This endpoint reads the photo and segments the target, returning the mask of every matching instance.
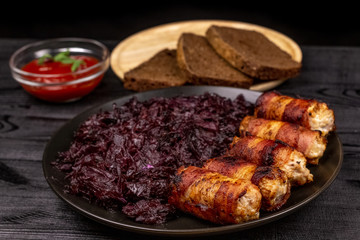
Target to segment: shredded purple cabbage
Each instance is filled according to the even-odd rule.
[[[193,165],[201,167],[205,160],[223,154],[237,133],[240,122],[245,115],[252,114],[253,106],[240,95],[234,101],[215,94],[206,93],[202,95],[186,97],[182,96],[167,98],[158,97],[141,102],[134,97],[122,106],[113,105],[113,110],[100,112],[88,118],[76,131],[73,142],[68,150],[60,153],[56,165],[60,169],[67,172],[67,177],[70,182],[68,188],[69,193],[79,195],[106,208],[119,209],[125,214],[136,221],[148,224],[156,224],[163,223],[174,216],[176,210],[167,201],[169,190],[169,186],[176,170],[182,165],[186,166]]]

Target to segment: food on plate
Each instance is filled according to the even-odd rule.
[[[251,114],[253,107],[241,94],[233,100],[216,94],[205,93],[193,96],[157,97],[142,101],[132,98],[120,106],[114,105],[114,109],[107,111],[100,111],[86,119],[78,128],[68,149],[60,153],[59,157],[54,164],[66,173],[69,184],[66,189],[69,193],[78,195],[107,208],[120,210],[134,221],[149,224],[161,224],[174,217],[174,208],[166,202],[169,195],[169,185],[177,169],[181,166],[202,166],[203,162],[210,158],[224,154],[234,135],[238,130],[240,120],[245,116]]]
[[[210,85],[229,86],[247,88],[251,86],[253,79],[234,68],[230,64],[217,54],[208,42],[206,37],[191,33],[184,33],[178,38],[177,49],[177,59],[179,67],[186,73],[189,82],[196,85]]]
[[[253,30],[248,30],[237,28],[222,26],[218,26],[212,25],[206,32],[206,38],[219,55],[225,59],[233,66],[251,77],[262,80],[283,79],[295,77],[300,73],[301,67],[301,63],[293,60],[291,56],[280,48],[261,33]]]
[[[124,74],[124,86],[125,88],[140,92],[143,91],[167,87],[180,86],[185,84],[187,80],[177,64],[176,55],[176,50],[172,49],[162,49],[149,59],[136,67],[132,69]]]
[[[313,181],[313,176],[306,165],[307,161],[304,155],[300,152],[285,144],[280,141],[269,140],[254,136],[239,137],[235,136],[231,145],[226,154],[232,156],[238,157],[244,160],[260,165],[277,167],[285,172],[292,186],[299,186]]]
[[[291,187],[299,187],[313,181],[314,176],[307,167],[307,160],[304,154],[290,145],[296,140],[299,146],[310,148],[318,140],[309,131],[320,137],[320,133],[286,122],[254,118],[254,106],[240,94],[233,100],[210,93],[195,96],[157,97],[142,101],[134,97],[120,106],[114,105],[111,111],[101,111],[91,116],[80,125],[68,150],[61,152],[54,165],[66,173],[69,184],[66,189],[68,193],[79,195],[108,209],[120,209],[123,214],[137,222],[148,224],[162,224],[177,216],[178,210],[217,224],[236,224],[258,219],[262,211],[276,211],[286,204],[291,194]],[[275,139],[265,139],[274,135]],[[302,133],[296,133],[300,128]]]
[[[187,167],[180,167],[176,174],[169,199],[169,203],[175,206],[185,212],[206,220],[219,224],[233,224],[240,223],[259,218],[262,197],[259,188],[248,180],[231,178],[210,170],[193,166]]]
[[[203,168],[211,170],[232,178],[250,180],[254,184],[259,187],[262,197],[261,209],[268,211],[272,211],[277,210],[285,204],[290,196],[291,190],[291,185],[285,173],[277,167],[267,166],[260,166],[254,163],[249,162],[233,156],[220,156],[207,160],[204,165]]]
[[[279,140],[285,143],[299,151],[302,152],[307,159],[307,163],[314,164],[318,164],[319,160],[323,155],[326,148],[327,142],[326,137],[322,136],[319,131],[314,131],[304,127],[297,124],[276,120],[270,120],[261,118],[257,118],[253,116],[247,116],[241,121],[239,130],[241,135],[252,135],[257,136],[261,138],[273,140]]]
[[[326,103],[313,99],[296,98],[281,94],[275,91],[270,91],[262,94],[257,100],[255,106],[254,115],[259,118],[278,120],[298,124],[310,129],[320,131],[325,136],[336,129],[335,122],[334,111],[328,107]]]

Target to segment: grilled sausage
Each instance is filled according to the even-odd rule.
[[[254,136],[247,136],[245,137],[234,137],[233,141],[227,152],[227,155],[239,157],[247,161],[252,162],[258,165],[279,167],[278,168],[285,172],[292,186],[303,185],[309,182],[313,181],[313,177],[306,165],[306,159],[302,153],[278,140],[275,141],[261,138]]]
[[[261,200],[262,197],[259,188],[248,180],[230,178],[210,170],[193,166],[186,167],[179,167],[171,188],[171,193],[168,201],[177,208],[185,212],[217,224],[234,224],[244,222],[251,220],[258,219],[260,214]]]
[[[310,129],[320,131],[325,136],[331,131],[335,130],[335,119],[333,110],[329,108],[327,104],[313,99],[305,99],[295,98],[281,94],[275,91],[266,92],[259,96],[255,104],[254,115],[259,118],[278,120],[295,123]]]
[[[322,136],[319,131],[314,131],[299,125],[287,122],[276,120],[269,120],[261,118],[257,118],[253,116],[246,116],[241,122],[239,127],[240,135],[254,135],[266,139],[275,140],[279,140],[289,145],[299,151],[302,152],[307,159],[307,163],[314,164],[318,164],[319,160],[323,155],[326,148],[327,142],[326,137]]]
[[[249,180],[259,188],[262,195],[262,200],[261,209],[267,211],[272,211],[277,210],[286,203],[290,195],[291,185],[285,173],[276,167],[266,166],[260,166],[233,156],[221,156],[219,157],[213,158],[206,161],[203,167],[204,168],[212,170],[229,177],[237,179],[245,179]]]

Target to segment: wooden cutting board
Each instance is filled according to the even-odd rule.
[[[177,40],[182,33],[187,32],[195,33],[204,36],[207,28],[214,24],[258,31],[262,33],[282,49],[290,54],[295,61],[302,62],[302,52],[297,43],[290,38],[283,34],[274,30],[268,28],[253,24],[242,22],[222,20],[195,20],[193,21],[187,21],[170,23],[157,26],[144,30],[130,36],[119,43],[112,52],[110,60],[111,68],[120,79],[123,80],[124,73],[147,60],[160,50],[166,48],[175,49],[177,44]],[[252,90],[263,91],[271,89],[286,81],[288,79],[280,79],[278,80],[257,82],[249,88]]]

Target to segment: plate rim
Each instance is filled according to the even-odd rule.
[[[252,23],[242,21],[238,21],[222,19],[195,19],[193,20],[189,20],[169,22],[157,25],[147,28],[143,29],[128,36],[119,42],[113,49],[110,55],[110,66],[112,70],[122,83],[123,81],[123,76],[124,72],[117,69],[117,63],[119,60],[119,56],[123,46],[133,39],[140,38],[143,34],[160,29],[173,27],[173,26],[189,24],[200,24],[205,23],[209,24],[213,23],[229,25],[242,25],[247,27],[245,28],[252,28],[263,31],[266,31],[276,35],[287,42],[294,49],[295,53],[293,57],[297,62],[302,62],[303,55],[301,48],[297,42],[288,36],[281,32],[277,30],[267,27]],[[268,90],[280,85],[289,79],[277,79],[279,80],[265,81],[261,81],[258,83],[253,85],[248,89],[258,91],[263,91]]]
[[[64,197],[66,194],[58,192],[51,181],[52,176],[49,175],[48,169],[51,162],[46,161],[47,149],[52,142],[55,136],[74,121],[79,118],[84,118],[84,115],[87,115],[85,119],[95,112],[98,112],[101,107],[123,99],[129,99],[134,96],[141,95],[145,93],[151,95],[158,92],[166,91],[166,89],[157,89],[141,93],[134,93],[125,95],[89,108],[77,114],[55,131],[50,139],[45,146],[42,158],[42,162],[43,174],[48,184],[54,193],[78,213],[101,224],[122,230],[130,232],[156,236],[204,236],[228,233],[254,228],[280,219],[298,210],[319,196],[323,192],[331,186],[341,169],[344,156],[342,143],[336,131],[330,134],[333,134],[339,148],[340,158],[338,159],[336,167],[330,178],[326,180],[325,184],[319,189],[308,197],[297,203],[288,207],[287,209],[277,211],[260,219],[238,224],[216,226],[207,228],[185,229],[178,229],[152,228],[152,224],[147,227],[137,226],[112,221],[106,218],[100,217],[71,202],[68,198]],[[174,88],[204,88],[204,90],[209,88],[214,89],[230,89],[241,92],[256,92],[260,94],[261,92],[254,91],[246,89],[241,89],[230,87],[208,86],[182,86]],[[102,208],[93,203],[92,204],[97,208]],[[78,198],[82,197],[74,196]]]

